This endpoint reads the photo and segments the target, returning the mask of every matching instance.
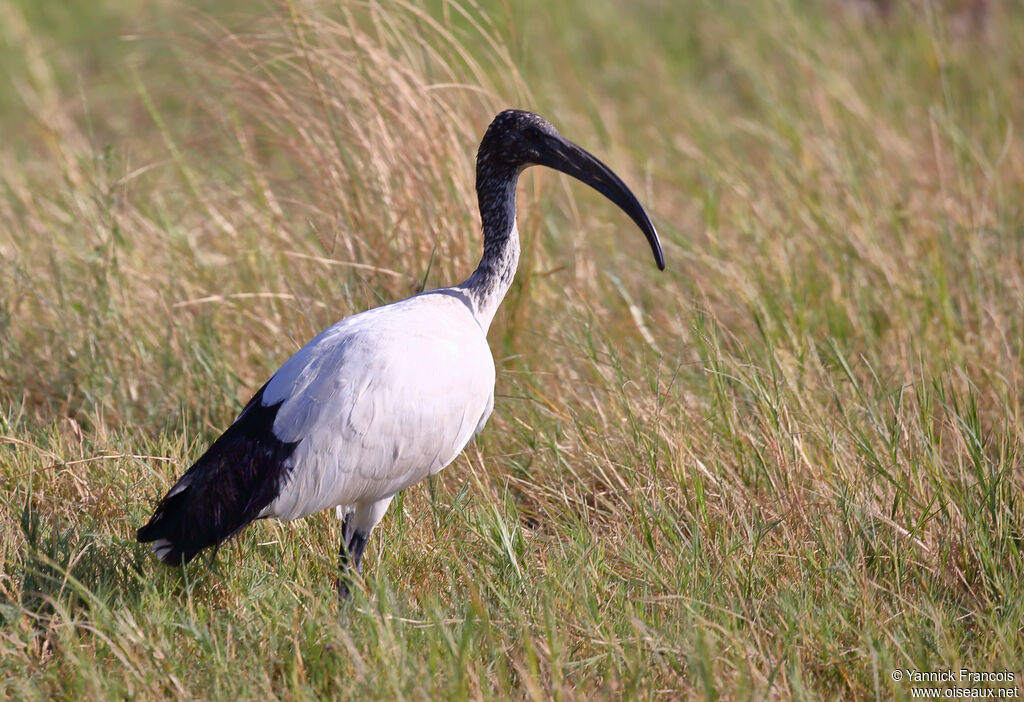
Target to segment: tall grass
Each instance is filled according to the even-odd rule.
[[[253,697],[801,698],[909,697],[910,686],[891,682],[893,668],[1022,671],[1024,237],[1020,78],[1024,73],[1024,14],[995,3],[977,26],[940,4],[899,4],[885,14],[814,2],[689,3],[435,4],[339,2],[200,12],[165,2],[118,28],[128,43],[75,42],[18,2],[0,6],[8,82],[0,89],[1,123],[12,136],[0,153],[0,685],[4,697]],[[445,473],[401,495],[369,546],[366,580],[350,605],[338,608],[332,585],[338,530],[330,515],[254,526],[216,557],[177,572],[160,567],[132,537],[157,499],[281,361],[326,324],[365,308],[467,277],[481,248],[472,177],[475,145],[492,114],[509,105],[536,108],[619,171],[649,206],[666,242],[667,274],[654,272],[641,237],[609,203],[550,173],[529,173],[519,191],[524,260],[490,336],[499,370],[497,409],[485,433]],[[124,16],[113,0],[81,22]]]

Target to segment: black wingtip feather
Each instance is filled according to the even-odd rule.
[[[161,501],[147,524],[137,530],[137,541],[153,544],[154,551],[162,562],[176,566],[186,564],[205,548],[219,544],[241,530],[258,516],[277,496],[290,468],[288,460],[298,442],[282,442],[273,434],[273,423],[281,404],[262,406],[263,385],[236,420],[183,476]]]
[[[187,502],[189,490],[187,487],[174,494],[170,494],[161,501],[148,523],[137,530],[136,537],[140,543],[154,543],[153,549],[160,561],[170,566],[180,566],[192,560],[205,545],[185,542],[186,531],[182,523],[189,510]],[[171,492],[178,488],[177,484]]]

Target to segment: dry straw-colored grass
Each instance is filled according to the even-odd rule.
[[[174,21],[157,34],[136,33],[118,84],[66,87],[64,66],[14,4],[0,6],[4,42],[26,57],[10,81],[26,116],[20,142],[0,152],[0,486],[0,688],[6,696],[286,697],[837,698],[909,696],[888,677],[892,668],[1017,670],[1021,659],[1022,409],[1024,148],[1019,140],[1022,15],[993,4],[982,27],[955,30],[956,10],[911,5],[876,16],[833,4],[693,2],[669,12],[652,4],[578,3],[543,9],[392,2],[295,2],[211,18],[162,4]],[[669,272],[656,275],[639,236],[609,203],[547,173],[529,174],[519,190],[524,261],[490,337],[499,368],[497,412],[480,440],[439,479],[405,493],[374,538],[365,591],[339,612],[331,587],[336,528],[325,514],[291,525],[261,524],[182,577],[159,568],[130,538],[152,503],[273,369],[312,334],[344,315],[468,276],[480,252],[471,158],[490,115],[508,105],[539,106],[569,136],[609,161],[650,205],[665,240]]]

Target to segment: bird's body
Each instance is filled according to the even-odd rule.
[[[232,424],[170,490],[137,536],[169,564],[187,563],[203,548],[221,543],[255,519],[270,517],[291,521],[334,506],[343,521],[342,566],[360,568],[361,554],[372,529],[381,519],[395,493],[417,483],[448,465],[483,427],[494,406],[495,365],[485,337],[496,310],[512,282],[520,254],[515,219],[515,188],[519,173],[533,163],[549,164],[587,182],[624,208],[643,229],[662,268],[660,245],[645,212],[617,177],[582,149],[562,139],[545,120],[529,113],[508,110],[495,119],[481,144],[477,165],[477,188],[484,229],[484,255],[476,271],[462,285],[434,290],[345,318],[319,334],[290,358],[257,393]]]
[[[292,357],[269,382],[262,398],[265,405],[283,401],[274,423],[274,433],[284,441],[301,440],[291,459],[305,470],[294,476],[263,515],[293,520],[329,507],[377,502],[441,470],[453,460],[483,426],[492,409],[495,368],[485,335],[462,295],[452,289],[440,289],[350,317],[329,328]]]

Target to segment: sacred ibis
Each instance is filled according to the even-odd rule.
[[[448,465],[483,427],[494,406],[495,365],[485,337],[498,306],[512,283],[520,253],[516,219],[516,186],[520,173],[532,164],[555,168],[596,189],[627,213],[644,233],[660,270],[665,265],[657,232],[636,197],[606,165],[561,135],[542,116],[511,109],[496,115],[483,137],[477,154],[476,187],[483,230],[483,256],[473,275],[459,285],[427,291],[407,299],[350,316],[329,327],[300,349],[260,388],[234,421],[159,502],[150,521],[136,532],[139,542],[150,542],[158,558],[171,566],[189,562],[204,548],[220,544],[257,519],[271,517],[291,521],[334,506],[342,523],[338,589],[342,599],[348,595],[349,568],[359,572],[368,538],[397,492],[417,483]]]

